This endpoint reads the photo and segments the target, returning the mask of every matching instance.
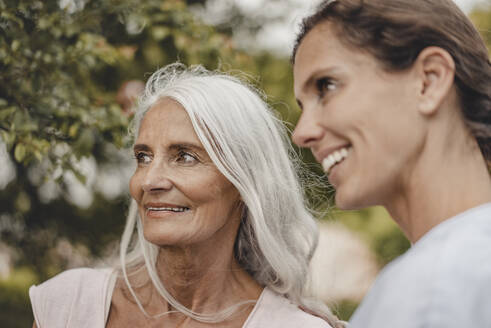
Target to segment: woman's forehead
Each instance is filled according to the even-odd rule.
[[[155,103],[145,114],[141,122],[137,140],[145,139],[155,142],[154,138],[169,140],[180,140],[191,143],[198,143],[199,141],[187,112],[179,103],[169,98],[165,98]]]

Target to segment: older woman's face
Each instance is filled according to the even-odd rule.
[[[294,71],[294,88],[302,113],[293,135],[293,141],[300,146],[310,148],[316,158],[322,164],[330,182],[336,187],[336,203],[340,208],[351,209],[374,205],[383,205],[397,193],[399,187],[408,178],[406,169],[414,160],[422,146],[421,117],[414,108],[414,94],[418,86],[414,81],[411,69],[403,72],[389,73],[382,70],[376,60],[368,54],[347,47],[340,42],[332,30],[331,23],[324,22],[318,25],[306,35],[299,47],[295,58]]]
[[[175,101],[165,98],[153,106],[144,116],[134,148],[137,168],[130,181],[130,193],[137,202],[144,229],[144,235],[147,240],[156,245],[188,245],[221,238],[234,238],[238,227],[240,215],[238,191],[217,169],[204,149],[195,132],[186,111]]]

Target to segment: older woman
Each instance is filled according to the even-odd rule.
[[[313,15],[305,19],[294,52],[294,88],[302,113],[292,139],[299,145],[310,148],[336,189],[336,204],[343,209],[356,209],[374,205],[383,205],[413,244],[408,252],[385,268],[352,319],[352,327],[491,327],[491,183],[487,162],[491,157],[491,66],[486,48],[476,29],[451,0],[339,0],[324,2]]]
[[[174,64],[155,72],[148,81],[134,121],[136,171],[130,181],[132,201],[121,243],[121,267],[115,270],[77,269],[68,271],[30,290],[36,327],[227,327],[329,327],[328,323],[318,317],[304,312],[300,308],[336,323],[326,306],[309,298],[306,287],[309,261],[317,242],[316,224],[305,206],[293,156],[284,127],[254,90],[236,78],[197,67],[190,69]]]

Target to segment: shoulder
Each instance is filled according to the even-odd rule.
[[[447,298],[449,292],[464,292],[468,294],[472,290],[477,293],[491,284],[491,234],[491,206],[481,206],[464,213],[443,223],[421,240],[421,245],[416,244],[408,255],[406,260],[407,264],[419,269],[414,271],[422,271],[421,275],[410,271],[410,275],[420,278],[420,285],[438,294],[445,294]],[[454,294],[459,298],[463,295]],[[406,264],[404,269],[408,269]]]
[[[440,224],[427,234],[402,256],[386,266],[379,276],[375,285],[381,288],[397,286],[405,290],[432,292],[447,288],[454,290],[460,288],[468,288],[482,283],[491,279],[491,242],[491,214],[479,212],[472,216],[472,211],[464,216],[458,216]]]
[[[491,249],[491,213],[486,213],[475,211],[475,216],[470,215],[459,221],[451,222],[452,226],[449,225],[448,234],[442,234],[439,246],[434,252],[438,258],[435,262],[434,270],[432,272],[433,282],[427,282],[427,289],[431,291],[431,300],[427,303],[431,310],[428,314],[428,320],[438,327],[445,325],[450,327],[449,320],[464,326],[484,327],[491,323],[491,314],[488,307],[491,302]],[[452,315],[444,315],[448,312]]]
[[[282,296],[267,288],[266,287],[243,328],[258,328],[266,326],[270,328],[295,328],[299,327],[326,328],[332,327],[327,322],[320,318],[302,311],[298,306]]]
[[[98,290],[100,291],[111,271],[108,269],[101,269],[79,268],[65,271],[46,281],[39,285],[31,287],[29,291],[31,298],[36,298],[43,297],[49,299],[56,299],[58,298],[69,299],[81,293],[90,293]]]
[[[110,272],[110,269],[102,269],[80,268],[64,271],[53,277],[39,285],[33,287],[33,288],[46,289],[61,289],[58,287],[63,287],[64,292],[65,290],[74,288],[84,282],[105,279]]]
[[[111,273],[111,269],[98,269],[80,268],[65,271],[37,286],[32,286],[29,290],[29,294],[36,322],[39,328],[48,327],[66,326],[69,317],[76,317],[74,313],[83,313],[86,309],[92,311],[94,307],[104,304],[104,296],[106,287]]]
[[[392,326],[405,327],[403,323],[410,324],[412,328],[427,325],[434,327],[485,326],[491,322],[491,314],[486,307],[491,301],[491,228],[491,216],[481,215],[468,215],[449,220],[426,235],[405,254],[384,268],[370,291],[352,318],[352,327],[388,327]]]

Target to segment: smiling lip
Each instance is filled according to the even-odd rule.
[[[329,176],[333,168],[338,164],[344,161],[348,156],[351,149],[351,145],[346,145],[334,147],[331,147],[324,150],[319,154],[324,155],[315,158],[320,158],[319,162],[320,162],[325,173]]]
[[[188,207],[175,204],[165,203],[150,202],[144,204],[144,207],[147,215],[150,216],[155,217],[159,217],[166,214],[173,213],[182,213],[187,211],[191,208]]]
[[[340,150],[344,148],[351,148],[351,145],[349,144],[340,144],[340,145],[328,147],[323,149],[322,151],[317,152],[313,152],[315,159],[316,157],[317,162],[322,163],[323,160],[327,157],[332,154],[336,151]]]

